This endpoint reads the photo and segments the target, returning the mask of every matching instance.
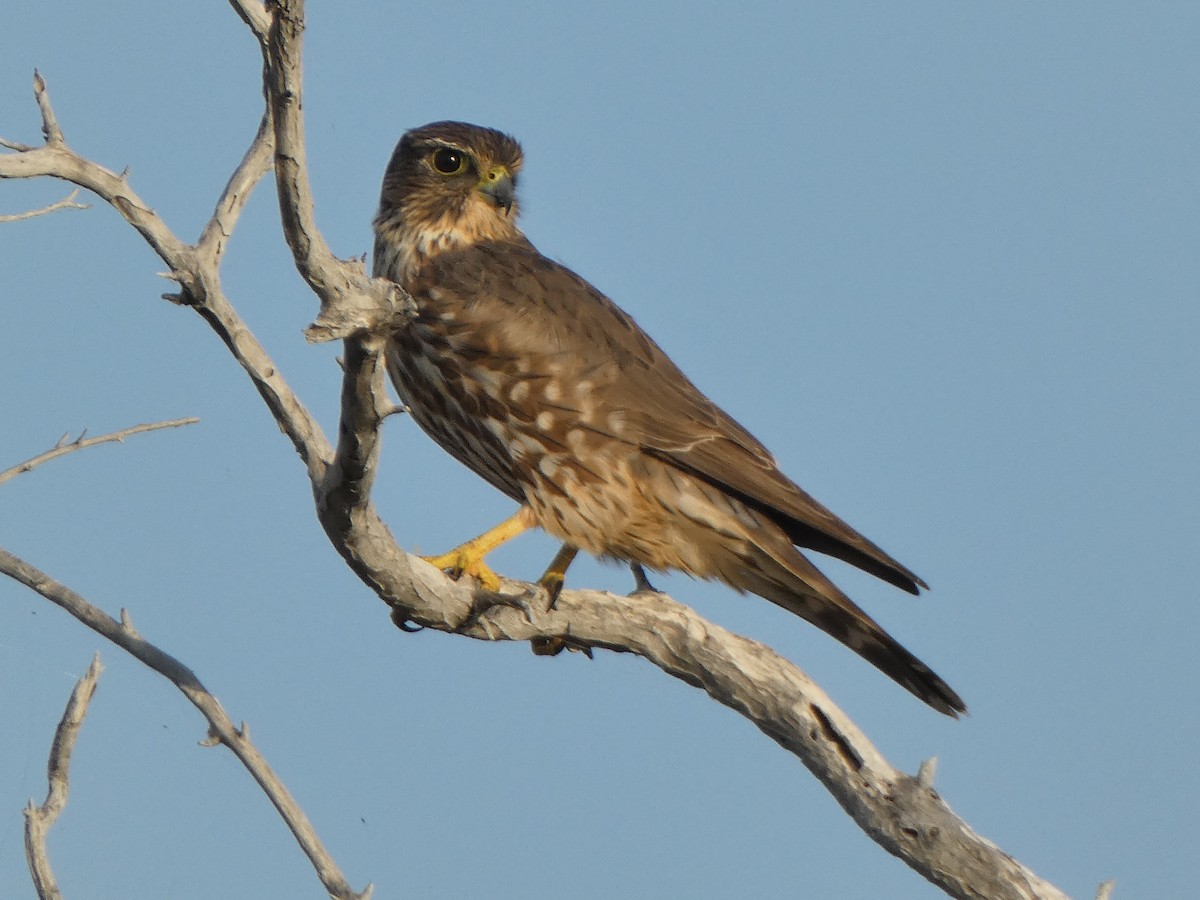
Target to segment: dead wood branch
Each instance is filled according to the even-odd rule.
[[[199,422],[198,418],[191,417],[152,423],[144,423],[114,432],[86,439],[86,430],[73,441],[68,441],[66,435],[60,438],[51,449],[0,472],[0,485],[18,475],[26,473],[44,463],[82,449],[110,442],[123,442],[125,438],[133,435],[152,431],[185,426]]]
[[[282,817],[331,896],[343,900],[369,900],[372,890],[370,885],[361,894],[351,888],[333,859],[318,838],[307,816],[250,739],[244,726],[236,726],[218,701],[186,665],[145,639],[134,627],[127,612],[123,609],[119,620],[113,618],[64,585],[0,547],[0,572],[37,592],[174,684],[207,720],[210,742],[224,744],[240,761]]]
[[[71,755],[102,669],[98,652],[86,672],[75,685],[63,715],[56,729],[48,761],[48,794],[42,805],[36,807],[31,800],[25,811],[25,847],[28,866],[40,900],[61,900],[61,895],[49,861],[46,840],[49,830],[65,808],[69,793],[69,770]]]

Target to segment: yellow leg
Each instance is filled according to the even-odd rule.
[[[649,581],[644,569],[642,565],[636,562],[630,562],[630,568],[635,580],[635,590],[631,593],[636,594],[646,592],[660,593]]]
[[[421,557],[426,561],[456,578],[464,574],[474,576],[486,590],[495,592],[499,587],[499,577],[483,561],[485,556],[497,547],[527,530],[536,524],[532,511],[528,506],[523,505],[513,516],[481,535],[442,555]]]
[[[552,609],[563,587],[566,571],[578,553],[578,547],[564,543],[537,584],[546,589],[550,597],[550,607]],[[590,648],[573,646],[563,639],[555,637],[534,638],[531,642],[531,648],[534,654],[549,656],[557,655],[565,649],[580,649],[590,657],[591,653]]]
[[[546,589],[550,598],[550,606],[552,609],[564,585],[566,571],[580,550],[576,547],[565,542],[537,583]]]

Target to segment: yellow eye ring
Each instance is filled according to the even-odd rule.
[[[440,174],[449,176],[463,173],[468,168],[468,156],[462,151],[447,147],[443,147],[434,151],[429,158],[432,168]]]

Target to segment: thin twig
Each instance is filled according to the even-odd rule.
[[[35,72],[34,91],[46,140],[43,146],[24,149],[17,153],[0,155],[0,178],[27,178],[49,176],[69,181],[92,192],[111,205],[144,237],[151,247],[170,266],[173,274],[190,273],[195,269],[193,248],[179,241],[161,219],[132,189],[125,177],[77,155],[65,143],[52,106],[45,80]],[[190,288],[198,291],[201,285],[189,284]]]
[[[5,223],[19,221],[45,215],[63,209],[76,209],[83,210],[91,208],[91,204],[83,204],[75,202],[80,190],[75,189],[65,198],[42,208],[14,214],[0,214],[0,223]]]
[[[41,112],[43,123],[43,133],[47,146],[65,146],[65,139],[50,103],[45,82],[40,73],[35,68],[34,75],[34,87],[35,99]]]
[[[370,885],[361,893],[353,891],[330,854],[321,843],[305,813],[265,760],[244,729],[235,725],[216,698],[207,690],[191,669],[141,636],[132,625],[127,612],[122,611],[121,620],[114,619],[70,589],[36,568],[0,547],[0,571],[35,591],[172,682],[207,720],[210,734],[231,750],[255,780],[282,817],[332,897],[342,900],[369,900],[373,889]]]
[[[75,441],[67,442],[65,436],[57,442],[53,448],[16,465],[0,472],[0,485],[18,475],[28,472],[44,463],[73,452],[101,444],[113,442],[123,442],[125,438],[137,434],[198,423],[196,416],[152,423],[143,423],[111,433],[91,438],[85,438],[86,432],[81,433]]]
[[[264,112],[258,131],[241,162],[230,178],[216,205],[214,212],[196,245],[198,250],[203,254],[211,248],[214,261],[219,262],[235,224],[258,181],[271,169],[274,146],[274,135],[269,110]]]
[[[34,146],[28,145],[5,138],[0,137],[0,147],[20,152],[27,152],[36,149]]]
[[[72,752],[102,669],[99,653],[96,653],[87,671],[75,686],[56,730],[48,760],[48,791],[45,802],[40,806],[34,806],[32,799],[25,810],[25,847],[28,866],[40,900],[62,900],[49,859],[46,844],[47,834],[65,807],[69,792],[69,769]]]

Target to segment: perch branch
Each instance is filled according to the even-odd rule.
[[[102,669],[98,652],[86,672],[75,685],[63,715],[56,729],[48,760],[48,791],[45,802],[39,807],[30,802],[25,810],[25,850],[30,873],[40,900],[62,900],[50,863],[46,845],[47,834],[65,807],[69,792],[69,770],[71,755]]]
[[[86,431],[82,432],[74,441],[68,441],[65,434],[51,449],[0,472],[0,485],[17,475],[26,473],[46,462],[73,452],[101,444],[113,442],[123,442],[125,438],[137,434],[169,428],[181,427],[199,422],[199,418],[190,417],[151,423],[144,423],[114,432],[91,438],[85,438]]]
[[[120,621],[113,618],[64,585],[0,547],[0,571],[43,596],[174,684],[207,720],[211,738],[229,748],[258,784],[284,820],[331,896],[343,900],[369,900],[373,889],[369,885],[361,894],[352,890],[333,859],[321,843],[306,815],[244,731],[234,724],[221,705],[186,665],[145,639],[137,632],[124,609]]]
[[[392,607],[395,620],[488,641],[558,638],[576,646],[635,653],[741,714],[805,764],[868,835],[951,896],[1059,900],[1066,896],[976,833],[952,812],[932,787],[935,763],[927,762],[915,778],[895,769],[836,705],[801,670],[765,646],[729,632],[662,593],[621,596],[596,591],[564,590],[552,609],[541,587],[504,580],[500,595],[481,592],[470,579],[453,582],[434,567],[401,551],[368,500],[378,451],[378,428],[385,415],[379,347],[347,340],[337,454],[318,493],[318,515],[332,542],[353,570]]]

